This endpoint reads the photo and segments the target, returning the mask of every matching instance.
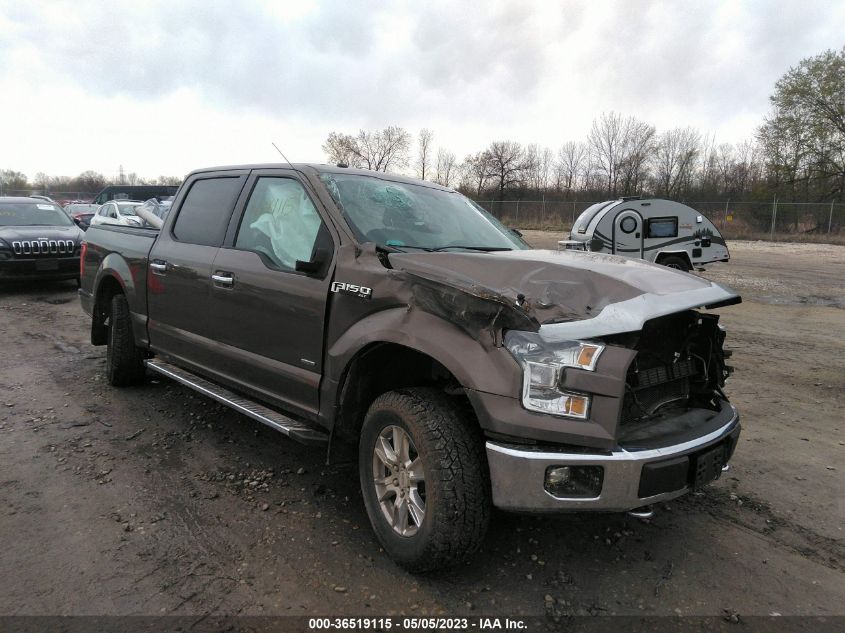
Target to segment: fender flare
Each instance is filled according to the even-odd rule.
[[[145,314],[140,320],[138,315],[144,313],[143,306],[139,306],[138,285],[130,267],[122,256],[116,253],[110,253],[102,261],[95,276],[93,287],[92,343],[97,337],[99,328],[97,323],[98,317],[98,312],[102,307],[100,303],[102,299],[102,285],[108,279],[113,279],[120,287],[122,292],[126,297],[132,317],[133,333],[136,342],[142,345],[146,344]],[[142,308],[140,313],[138,307]]]
[[[327,351],[326,375],[339,386],[345,379],[352,361],[365,349],[376,343],[390,343],[400,345],[430,357],[442,365],[466,388],[505,395],[518,396],[522,379],[520,367],[505,349],[472,337],[456,325],[424,311],[403,307],[383,310],[358,321],[338,338]]]
[[[688,251],[686,250],[660,250],[655,254],[654,263],[659,264],[663,263],[660,260],[666,257],[675,256],[679,256],[686,260],[691,270],[694,270],[694,266]]]

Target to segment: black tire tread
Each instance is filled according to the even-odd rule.
[[[678,265],[682,271],[686,272],[690,272],[692,269],[688,261],[680,256],[668,256],[660,261],[661,264],[668,267],[672,264]]]
[[[107,363],[107,378],[110,385],[117,386],[127,386],[137,384],[143,381],[145,373],[143,349],[136,346],[132,329],[129,307],[124,295],[118,294],[111,299],[107,353],[109,357]]]
[[[401,389],[383,394],[372,403],[370,411],[388,409],[414,419],[423,430],[424,439],[421,443],[428,448],[429,462],[435,463],[434,473],[428,466],[427,479],[435,478],[441,482],[442,506],[447,509],[434,514],[436,522],[423,552],[412,560],[396,560],[407,570],[418,573],[455,565],[477,550],[482,543],[488,527],[492,509],[489,476],[482,434],[474,421],[466,418],[456,400],[438,389],[420,387]]]

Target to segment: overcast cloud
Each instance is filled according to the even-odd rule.
[[[663,129],[691,125],[731,143],[750,137],[764,116],[775,80],[802,58],[844,45],[845,3],[807,0],[791,2],[576,2],[572,1],[398,2],[307,1],[285,2],[120,2],[114,1],[30,2],[0,0],[0,121],[0,168],[71,175],[90,168],[113,176],[120,166],[146,176],[181,175],[199,166],[277,160],[272,140],[294,161],[325,161],[321,146],[328,132],[399,125],[415,133],[423,126],[435,130],[435,143],[463,156],[501,138],[557,148],[563,141],[584,138],[595,115],[611,109],[640,117]]]

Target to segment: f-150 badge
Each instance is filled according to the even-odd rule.
[[[335,281],[331,286],[331,292],[336,293],[343,293],[352,295],[360,298],[369,299],[372,297],[372,289],[370,288],[351,283]]]

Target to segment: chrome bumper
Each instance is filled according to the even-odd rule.
[[[733,414],[729,422],[715,431],[691,441],[662,448],[630,452],[620,448],[605,454],[558,452],[526,449],[487,441],[486,448],[492,487],[493,505],[506,510],[540,512],[567,511],[626,511],[653,503],[676,498],[690,491],[689,486],[647,497],[639,497],[641,474],[644,465],[698,453],[718,444],[734,434],[738,435],[740,428],[738,412],[731,406]],[[603,484],[599,496],[591,498],[563,498],[554,496],[544,489],[546,469],[552,466],[601,466],[604,470]]]

